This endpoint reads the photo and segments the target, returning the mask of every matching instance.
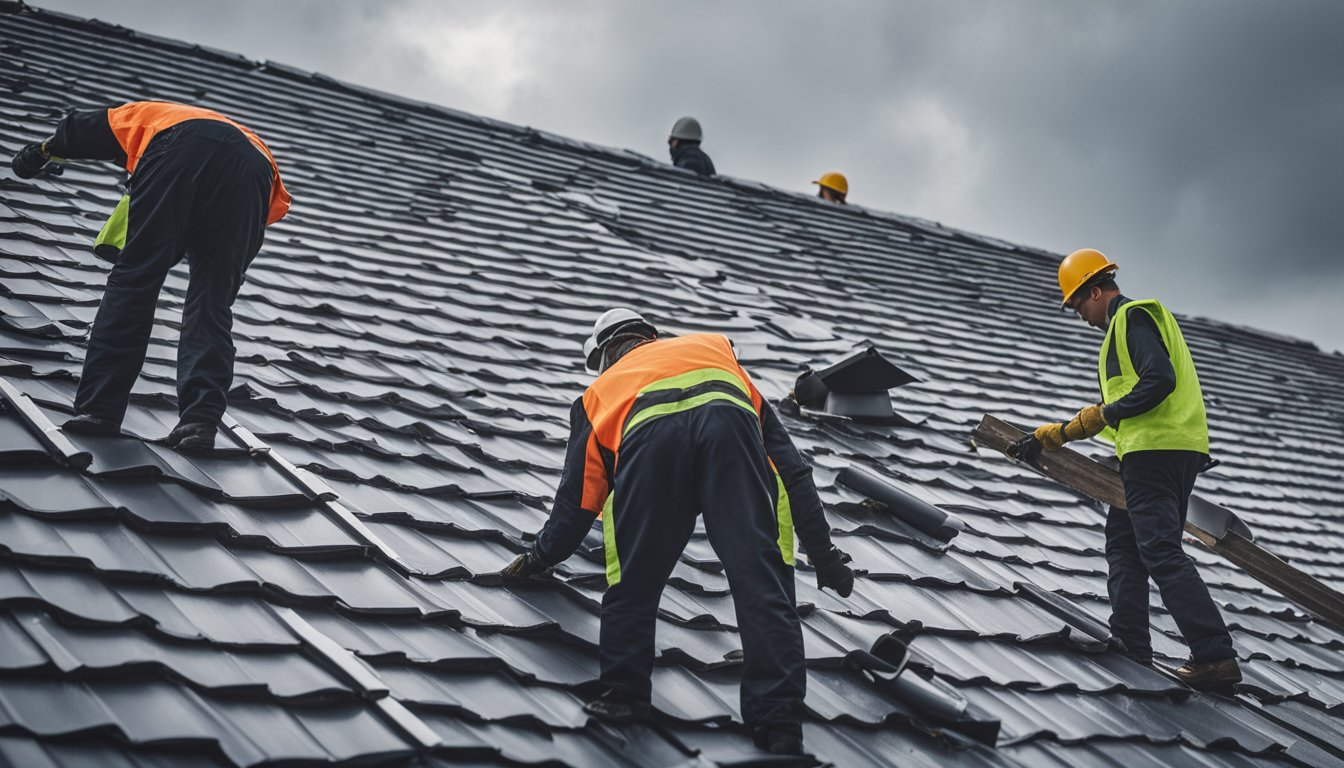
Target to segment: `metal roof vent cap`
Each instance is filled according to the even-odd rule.
[[[820,372],[807,367],[795,383],[793,395],[800,407],[833,415],[846,417],[861,421],[888,422],[894,419],[904,421],[892,410],[889,390],[916,381],[915,377],[888,360],[874,347],[868,346]]]

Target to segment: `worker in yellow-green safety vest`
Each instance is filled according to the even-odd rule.
[[[834,546],[810,471],[775,413],[738,362],[729,339],[716,333],[664,338],[635,311],[619,307],[602,314],[584,348],[588,367],[600,373],[571,409],[571,431],[562,475],[550,517],[531,548],[503,570],[507,576],[538,576],[576,551],[597,516],[601,515],[608,584],[602,603],[599,647],[602,693],[584,708],[595,717],[614,721],[640,719],[649,715],[656,620],[661,592],[695,529],[696,519],[702,516],[708,540],[721,561],[733,594],[744,655],[741,689],[742,716],[758,746],[772,753],[801,754],[806,668],[794,587],[794,537],[798,538],[816,571],[818,584],[847,598],[855,581],[844,554]]]
[[[1069,422],[1043,425],[1011,447],[1009,454],[1032,459],[1041,449],[1058,450],[1065,442],[1098,436],[1114,444],[1124,487],[1126,509],[1110,507],[1105,528],[1111,634],[1123,642],[1128,655],[1142,663],[1152,663],[1148,578],[1154,581],[1166,606],[1191,651],[1190,660],[1175,673],[1192,687],[1208,690],[1230,690],[1241,677],[1230,634],[1192,559],[1182,549],[1182,532],[1195,479],[1209,462],[1209,439],[1202,393],[1193,360],[1174,316],[1156,299],[1134,301],[1122,295],[1114,279],[1118,266],[1097,250],[1082,248],[1064,259],[1057,272],[1064,305],[1093,327],[1105,332],[1098,360],[1098,378],[1103,402],[1085,407]]]

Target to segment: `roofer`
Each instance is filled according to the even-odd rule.
[[[810,471],[775,413],[738,362],[729,339],[713,333],[661,339],[654,327],[632,309],[616,308],[602,314],[584,348],[588,367],[600,374],[571,408],[571,430],[563,472],[550,516],[531,549],[505,568],[505,575],[533,576],[570,557],[600,513],[603,533],[608,587],[602,601],[600,640],[601,696],[585,707],[589,713],[606,720],[641,719],[649,714],[656,618],[661,594],[701,515],[710,543],[723,565],[733,594],[744,653],[740,711],[758,746],[774,753],[801,754],[806,669],[793,580],[795,534],[809,554],[819,584],[847,598],[855,581],[844,554],[834,545]]]
[[[694,117],[685,116],[677,120],[671,130],[668,140],[669,150],[673,163],[676,167],[690,170],[701,176],[710,176],[716,173],[712,160],[700,147],[703,132],[699,123]]]
[[[1069,422],[1042,425],[1009,449],[1011,454],[1030,457],[1042,448],[1056,451],[1066,442],[1100,435],[1116,446],[1127,509],[1110,507],[1105,530],[1112,633],[1124,643],[1128,654],[1145,664],[1152,662],[1148,577],[1156,583],[1162,599],[1191,651],[1191,659],[1175,672],[1191,687],[1209,690],[1230,689],[1241,677],[1230,634],[1192,559],[1182,550],[1182,532],[1195,479],[1209,461],[1209,439],[1202,393],[1193,361],[1174,316],[1156,299],[1133,301],[1121,294],[1114,278],[1118,266],[1097,250],[1083,249],[1072,253],[1059,265],[1058,278],[1064,305],[1093,327],[1106,332],[1097,362],[1102,403],[1085,407]]]
[[[818,185],[818,197],[826,201],[841,205],[845,205],[848,191],[848,183],[846,177],[841,173],[832,171],[822,174],[820,178],[811,183]]]
[[[160,289],[171,267],[187,256],[191,273],[184,302],[177,365],[179,423],[167,437],[168,445],[188,450],[212,448],[233,376],[232,305],[243,282],[244,273],[262,245],[264,228],[284,216],[291,202],[269,149],[255,133],[219,113],[192,106],[146,100],[103,109],[73,111],[60,121],[50,139],[23,147],[13,158],[12,169],[20,178],[32,178],[50,161],[81,159],[118,161],[130,172],[129,190],[99,237],[99,245],[120,248],[92,328],[74,404],[76,415],[63,427],[72,433],[118,435],[130,392],[143,366]]]

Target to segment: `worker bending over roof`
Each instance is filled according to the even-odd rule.
[[[675,122],[668,139],[669,150],[673,163],[676,167],[690,170],[701,176],[713,176],[716,172],[712,160],[700,147],[703,132],[699,123],[694,117],[687,116],[679,119]]]
[[[662,592],[701,515],[711,545],[722,563],[732,590],[744,652],[740,709],[757,745],[773,753],[800,754],[806,667],[794,587],[794,538],[800,539],[816,571],[818,584],[847,598],[855,582],[845,555],[834,545],[810,471],[780,421],[737,360],[729,339],[719,334],[697,334],[664,339],[636,312],[618,307],[601,315],[585,348],[588,367],[601,373],[571,408],[571,430],[563,472],[551,515],[530,551],[518,557],[503,573],[518,576],[536,575],[569,557],[601,514],[608,586],[602,601],[600,640],[601,696],[584,707],[591,714],[610,721],[647,717],[650,707],[656,617]]]
[[[846,177],[842,174],[834,171],[825,173],[812,183],[818,185],[818,197],[826,201],[841,205],[846,204],[848,189],[848,183]]]
[[[131,390],[143,365],[160,289],[171,267],[185,257],[189,260],[190,275],[183,311],[177,366],[179,423],[167,437],[168,445],[187,450],[212,448],[233,376],[232,305],[244,280],[244,273],[262,245],[264,228],[285,216],[291,202],[269,149],[255,133],[219,113],[196,107],[164,102],[134,102],[111,108],[73,111],[60,121],[51,139],[22,147],[11,163],[16,176],[32,179],[50,160],[117,160],[130,174],[129,191],[98,238],[99,253],[119,250],[91,331],[74,405],[76,414],[63,428],[76,434],[119,435]]]
[[[1097,250],[1081,249],[1066,257],[1057,271],[1064,304],[1091,326],[1105,332],[1097,364],[1102,403],[1085,407],[1067,424],[1045,424],[1010,448],[1014,455],[1034,455],[1039,449],[1058,450],[1065,442],[1100,435],[1115,445],[1127,508],[1110,507],[1105,530],[1112,634],[1124,642],[1128,655],[1145,664],[1152,663],[1148,579],[1152,577],[1166,606],[1191,651],[1191,659],[1175,673],[1193,688],[1229,691],[1241,676],[1230,634],[1192,559],[1182,549],[1182,532],[1196,475],[1209,463],[1209,437],[1201,389],[1192,358],[1173,315],[1155,299],[1134,301],[1122,295],[1113,277],[1118,267]]]

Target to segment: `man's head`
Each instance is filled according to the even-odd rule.
[[[1081,288],[1064,305],[1090,325],[1100,330],[1107,330],[1109,323],[1108,310],[1111,300],[1120,293],[1116,280],[1108,276]]]
[[[602,373],[632,349],[646,342],[657,338],[656,328],[635,311],[628,308],[621,307],[607,310],[595,322],[592,335],[585,341],[583,349],[587,368]]]
[[[1063,306],[1075,312],[1081,319],[1096,328],[1105,330],[1109,325],[1108,310],[1110,302],[1120,291],[1113,277],[1119,267],[1099,251],[1092,249],[1080,249],[1072,253],[1061,262],[1058,272],[1058,279],[1063,299]]]
[[[670,149],[674,149],[684,143],[691,144],[698,144],[702,139],[702,129],[697,119],[686,115],[675,122],[669,134],[668,143]]]
[[[848,191],[848,183],[846,177],[838,172],[826,172],[818,179],[811,183],[818,185],[818,197],[829,202],[840,204],[845,204]]]

